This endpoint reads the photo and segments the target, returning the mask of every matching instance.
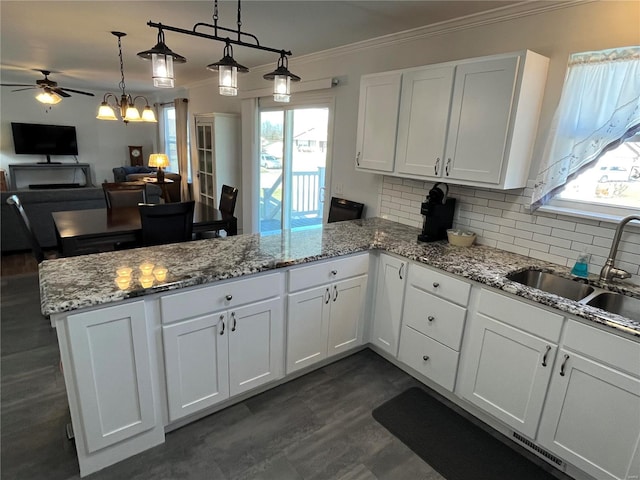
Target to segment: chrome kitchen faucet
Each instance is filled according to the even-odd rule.
[[[617,268],[614,265],[616,255],[624,226],[632,220],[636,220],[640,221],[640,215],[630,215],[625,217],[618,223],[612,243],[610,252],[605,264],[600,273],[600,281],[609,282],[615,279],[623,279],[630,278],[631,274],[623,269]]]

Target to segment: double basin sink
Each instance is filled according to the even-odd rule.
[[[581,303],[598,308],[633,320],[640,321],[640,299],[635,298],[601,289],[551,273],[543,272],[536,270],[531,269],[507,275],[506,279]]]

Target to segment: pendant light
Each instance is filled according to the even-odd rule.
[[[237,62],[233,59],[233,51],[231,45],[227,42],[223,51],[223,58],[218,62],[208,65],[207,69],[214,71],[218,71],[218,76],[219,94],[226,96],[236,96],[238,92],[237,83],[237,72],[247,73],[250,70]]]
[[[264,79],[273,81],[273,97],[275,102],[290,102],[290,85],[291,81],[301,81],[300,77],[291,73],[288,69],[288,61],[285,52],[281,52],[281,56],[277,64],[276,70],[263,76]]]
[[[174,88],[174,78],[173,63],[186,63],[186,58],[174,52],[168,48],[164,41],[164,33],[161,27],[158,32],[157,44],[151,49],[136,54],[145,59],[150,59],[152,63],[152,77],[154,87],[163,88]]]

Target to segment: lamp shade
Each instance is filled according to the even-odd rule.
[[[58,103],[63,99],[59,95],[47,88],[46,88],[35,97],[38,101],[44,104],[53,105]]]
[[[113,109],[109,104],[105,101],[101,103],[98,112],[97,119],[104,120],[118,120]]]
[[[156,167],[163,168],[169,166],[169,159],[167,155],[159,153],[155,153],[150,155],[148,165],[151,167]]]
[[[155,114],[152,108],[148,105],[144,107],[142,114],[142,121],[147,122],[157,123],[157,118],[156,120]]]

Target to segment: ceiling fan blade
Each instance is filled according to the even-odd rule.
[[[67,97],[65,98],[71,97],[71,95],[63,91],[65,89],[57,88],[51,88],[51,91],[57,94],[62,97]]]
[[[26,84],[0,84],[0,86],[11,86],[15,87],[19,86],[26,87],[30,87],[35,88],[35,86],[34,85]]]
[[[36,88],[40,88],[39,87],[31,86],[29,87],[23,88],[12,90],[12,92],[22,91]]]
[[[56,90],[61,90],[75,93],[90,96],[96,96],[92,93],[86,92],[68,88],[64,88],[60,87]]]

